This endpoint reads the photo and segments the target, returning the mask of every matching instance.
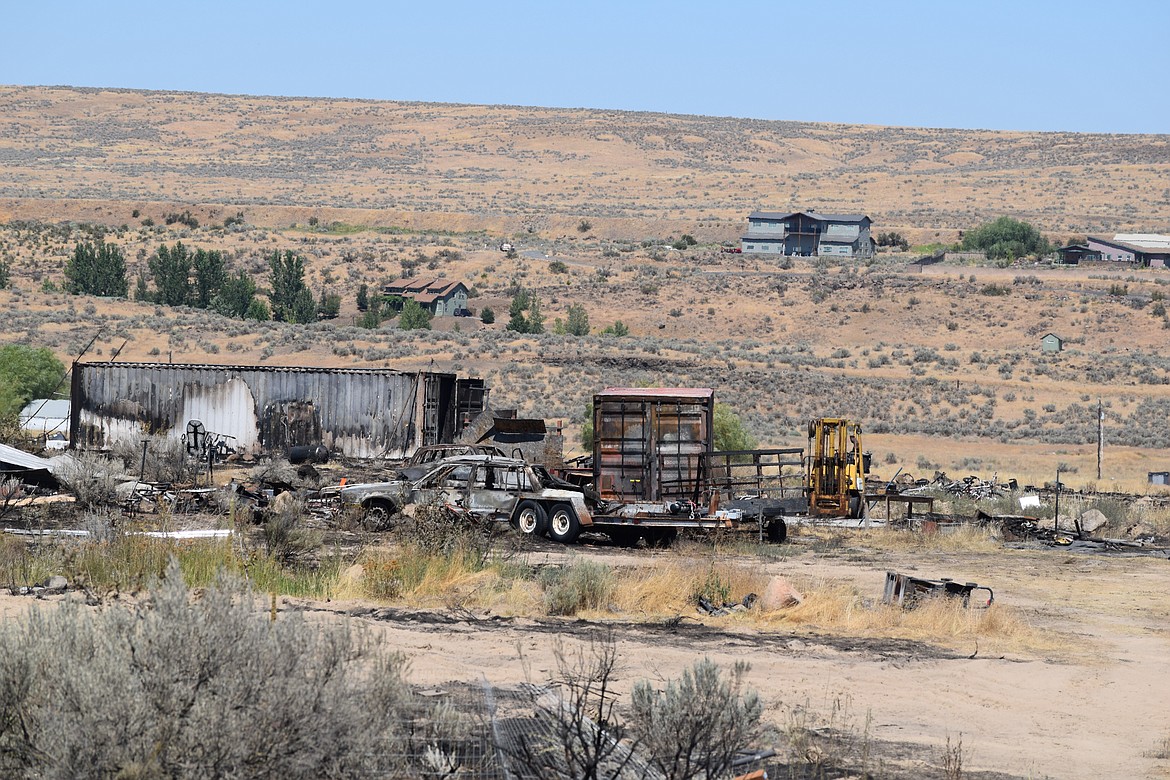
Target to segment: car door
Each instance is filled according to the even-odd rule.
[[[418,504],[443,503],[459,506],[466,506],[468,486],[474,466],[467,464],[452,464],[435,470],[417,482],[412,489],[411,503]]]
[[[521,488],[521,477],[516,466],[486,463],[477,466],[472,479],[467,508],[475,515],[485,518],[497,517],[510,518],[515,508]]]

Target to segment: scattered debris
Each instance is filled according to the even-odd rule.
[[[980,608],[989,608],[995,599],[992,589],[972,582],[960,583],[948,578],[933,580],[887,571],[883,596],[883,603],[897,605],[906,608],[914,608],[924,598],[948,597],[961,599],[963,606],[972,607],[971,598],[973,591],[986,591],[987,595],[985,603],[981,598],[973,606]]]

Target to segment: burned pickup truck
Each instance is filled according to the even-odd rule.
[[[548,534],[557,541],[568,542],[575,540],[583,526],[592,525],[592,515],[583,490],[552,476],[543,467],[520,460],[489,455],[470,455],[441,460],[419,479],[400,478],[385,482],[350,485],[342,488],[338,494],[343,506],[358,507],[364,510],[367,526],[376,529],[389,527],[394,516],[421,504],[442,503],[474,519],[508,521],[524,533]]]

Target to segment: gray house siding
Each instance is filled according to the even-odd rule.
[[[788,214],[777,212],[753,212],[748,218],[748,229],[741,239],[741,250],[746,253],[761,254],[782,254],[790,256],[802,256],[871,257],[875,248],[871,235],[871,220],[865,215],[827,215],[814,212],[799,212]]]

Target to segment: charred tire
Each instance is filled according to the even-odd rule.
[[[848,516],[852,519],[858,519],[862,517],[862,500],[860,496],[854,495],[849,497],[848,502]]]
[[[650,527],[643,530],[643,536],[647,542],[647,546],[653,548],[667,548],[671,546],[677,537],[677,529],[666,527]]]
[[[552,506],[549,515],[549,535],[552,539],[566,544],[574,542],[580,534],[581,528],[579,520],[571,504],[560,503]]]
[[[785,521],[780,518],[774,518],[768,522],[766,529],[767,539],[772,543],[783,543],[786,539],[788,530]]]
[[[631,548],[636,547],[641,535],[640,530],[636,528],[618,528],[609,531],[608,534],[615,545],[624,548]]]
[[[385,499],[373,499],[362,505],[365,511],[363,519],[363,526],[366,530],[375,531],[383,531],[389,529],[392,524],[390,519],[396,514],[396,509],[392,502]]]
[[[548,531],[548,519],[544,508],[535,501],[526,500],[519,503],[512,517],[512,526],[524,534],[543,535]]]

